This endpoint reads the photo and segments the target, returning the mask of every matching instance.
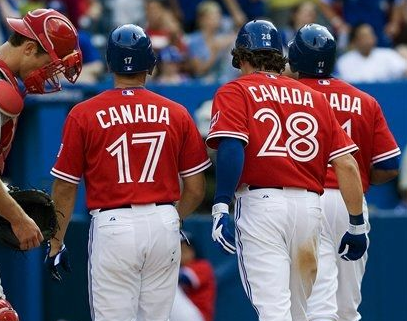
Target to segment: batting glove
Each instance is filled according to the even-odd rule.
[[[233,254],[236,252],[235,241],[233,234],[229,231],[229,206],[224,203],[218,203],[212,206],[212,210],[213,222],[212,233],[212,237],[213,241],[217,242],[227,253]]]
[[[48,242],[47,247],[47,252],[44,263],[45,263],[51,275],[52,279],[61,282],[62,278],[58,270],[58,266],[61,265],[63,269],[67,272],[71,272],[72,270],[69,260],[68,250],[67,249],[65,245],[63,244],[61,248],[56,255],[52,256],[48,256],[51,250],[51,246],[50,242]]]
[[[348,261],[355,261],[361,258],[367,249],[367,225],[363,218],[363,214],[359,214],[362,216],[351,219],[358,222],[355,224],[350,223],[347,231],[342,238],[339,249],[338,253],[340,254],[345,251],[346,246],[348,246],[347,252],[341,255],[341,259]]]

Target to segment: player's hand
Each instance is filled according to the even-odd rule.
[[[229,208],[227,204],[223,203],[216,203],[212,208],[213,223],[212,232],[212,239],[218,243],[224,250],[233,255],[236,251],[234,235],[229,231]]]
[[[342,238],[338,252],[339,254],[344,253],[340,256],[343,260],[350,261],[354,261],[360,259],[367,250],[367,226],[363,219],[363,214],[361,217],[361,224],[355,225],[349,223],[349,228]],[[343,253],[346,248],[348,246],[347,252]]]
[[[28,250],[40,246],[40,244],[43,240],[42,234],[39,228],[34,221],[25,213],[21,216],[23,217],[17,221],[10,223],[13,231],[20,243],[20,250]]]
[[[47,248],[47,252],[44,263],[45,263],[51,275],[52,279],[61,282],[62,278],[59,272],[58,268],[59,264],[67,273],[72,271],[69,260],[68,250],[64,244],[60,245],[56,250],[54,246],[51,246],[51,242],[48,242]]]

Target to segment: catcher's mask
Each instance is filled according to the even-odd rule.
[[[50,56],[52,61],[45,66],[30,73],[24,81],[27,93],[38,94],[50,93],[61,90],[61,85],[57,75],[62,73],[69,82],[75,83],[82,69],[82,54],[79,47],[77,31],[69,19],[60,13],[52,9],[37,9],[27,13],[22,19],[12,18],[7,18],[8,25],[16,32],[38,42]]]

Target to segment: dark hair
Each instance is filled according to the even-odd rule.
[[[37,51],[36,55],[46,54],[47,52],[40,44],[38,41],[31,39],[23,35],[16,32],[13,32],[9,37],[8,41],[13,47],[17,47],[22,45],[24,42],[29,41],[34,41],[37,45]]]
[[[278,73],[282,73],[285,69],[288,59],[281,54],[277,51],[273,50],[261,50],[251,51],[245,48],[240,47],[238,48],[234,48],[231,53],[235,61],[239,62],[243,61],[247,61],[251,66],[259,70],[264,71],[273,71]]]

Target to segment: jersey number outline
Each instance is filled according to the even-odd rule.
[[[306,162],[312,160],[318,154],[319,148],[319,144],[315,136],[318,131],[318,121],[311,115],[304,112],[295,112],[288,117],[286,121],[285,126],[289,134],[289,136],[284,146],[276,146],[282,135],[282,126],[281,121],[277,113],[273,110],[269,108],[262,108],[254,114],[254,118],[264,123],[268,119],[272,120],[273,125],[267,138],[266,139],[257,155],[259,157],[279,156],[283,157],[287,157],[287,155],[300,162]],[[299,144],[305,144],[309,147],[304,150],[297,149]],[[302,129],[298,126],[304,123],[306,127]]]
[[[346,132],[349,137],[351,137],[352,128],[352,124],[351,119],[350,117],[348,120],[341,125],[341,128]]]
[[[148,143],[150,145],[145,163],[138,183],[154,182],[154,175],[162,149],[166,135],[166,131],[161,131],[159,132],[133,133],[132,136],[131,145]],[[128,147],[127,133],[124,133],[115,141],[105,149],[114,157],[117,156],[118,174],[118,183],[132,183],[133,181],[131,174],[130,168],[129,145]]]

